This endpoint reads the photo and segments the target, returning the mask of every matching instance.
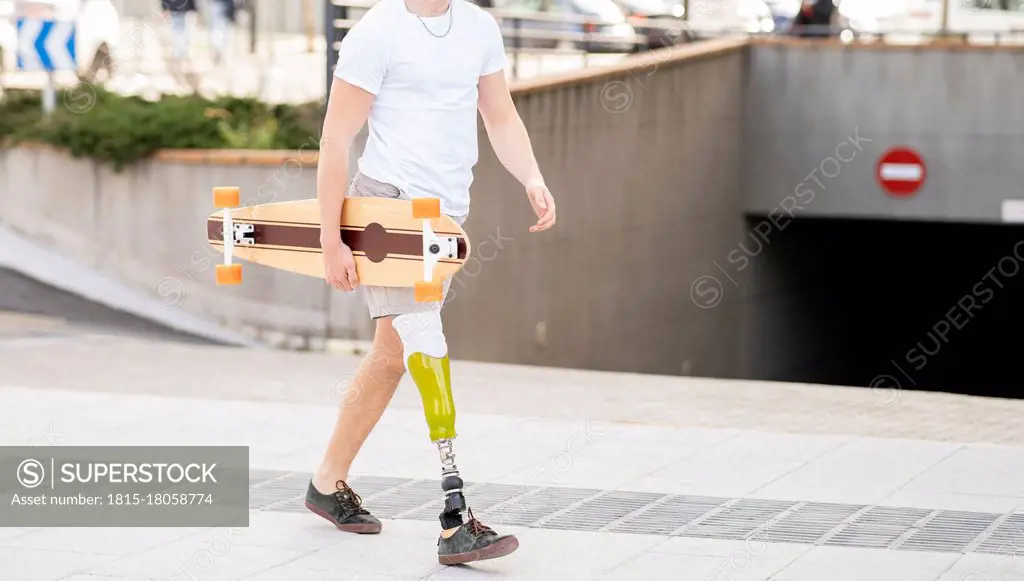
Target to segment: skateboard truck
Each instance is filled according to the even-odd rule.
[[[424,271],[423,280],[416,283],[414,293],[416,302],[439,302],[443,300],[443,281],[434,280],[434,271],[438,262],[443,258],[456,258],[458,253],[457,237],[440,237],[435,234],[431,226],[431,220],[441,217],[440,198],[419,198],[413,200],[413,218],[423,220],[422,252]]]
[[[213,189],[214,204],[216,208],[223,209],[223,228],[224,264],[216,266],[215,274],[217,285],[237,285],[242,283],[242,265],[232,263],[234,245],[254,245],[254,226],[250,224],[233,224],[231,209],[240,206],[240,188],[234,187],[218,187]]]

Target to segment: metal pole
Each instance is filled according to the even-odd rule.
[[[48,77],[47,84],[44,89],[42,102],[44,115],[47,117],[51,116],[55,110],[56,102],[56,86],[53,72],[48,72],[47,77]]]
[[[683,0],[683,7],[684,13],[683,17],[684,21],[690,21],[690,0]]]
[[[311,53],[314,52],[315,46],[315,33],[314,10],[313,0],[303,0],[302,6],[302,10],[304,29],[307,39],[307,52]]]
[[[513,79],[519,79],[519,60],[521,44],[521,18],[515,17],[513,21],[514,34],[513,39]]]
[[[943,0],[941,22],[940,32],[940,36],[944,38],[949,36],[949,8],[950,2],[955,0]]]
[[[256,54],[257,50],[257,14],[258,10],[257,5],[257,0],[249,0],[248,3],[250,16],[249,21],[250,45],[250,54]]]
[[[339,19],[347,19],[348,11],[347,6],[339,6],[334,4],[334,0],[325,0],[325,16],[324,20],[326,48],[326,90],[325,95],[329,97],[338,56],[335,45],[343,40],[347,30],[343,28],[340,29],[335,26],[335,21]]]

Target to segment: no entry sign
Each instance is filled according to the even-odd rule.
[[[897,197],[909,197],[918,191],[924,183],[926,176],[926,166],[920,155],[912,149],[905,147],[896,147],[888,150],[879,159],[876,170],[876,175],[880,185],[887,194]]]

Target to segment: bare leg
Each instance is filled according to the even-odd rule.
[[[347,480],[351,464],[370,432],[377,423],[394,394],[405,371],[402,344],[389,316],[377,320],[372,350],[361,362],[340,407],[337,421],[322,462],[313,479],[314,487],[324,495],[335,491],[337,480]]]

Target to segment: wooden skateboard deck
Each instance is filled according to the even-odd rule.
[[[346,197],[343,204],[340,237],[353,251],[360,284],[395,287],[414,287],[428,279],[437,283],[452,276],[463,266],[470,255],[470,241],[460,226],[437,210],[433,218],[414,218],[414,205],[411,201],[380,198]],[[234,256],[247,261],[318,278],[325,277],[320,242],[319,200],[312,199],[244,207],[230,207],[232,226],[235,233],[231,250]],[[209,215],[207,223],[208,242],[220,251],[224,252],[224,209]],[[424,258],[426,252],[432,272],[430,278],[426,278]],[[424,243],[424,223],[429,223],[432,236]]]

